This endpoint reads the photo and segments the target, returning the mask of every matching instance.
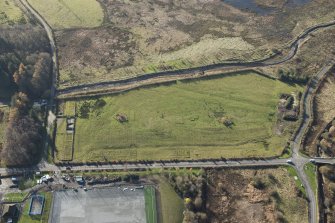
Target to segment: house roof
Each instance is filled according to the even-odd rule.
[[[84,181],[82,176],[75,176],[75,180],[78,182],[83,182]]]
[[[15,215],[15,214],[17,210],[17,209],[16,205],[4,204],[3,206],[2,217],[8,216],[7,217],[9,216],[7,215],[11,216]]]

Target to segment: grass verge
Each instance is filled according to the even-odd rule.
[[[184,205],[183,199],[178,196],[178,195],[171,186],[165,179],[164,177],[156,176],[155,177],[158,181],[159,190],[161,206],[160,207],[161,210],[159,210],[161,214],[163,223],[179,223],[183,221],[183,217]]]
[[[150,186],[146,186],[144,189],[145,199],[145,209],[146,213],[147,223],[157,223],[157,217],[156,198],[156,192],[154,187]]]
[[[293,167],[289,166],[286,166],[286,168],[288,172],[291,177],[294,177],[295,182],[298,189],[302,192],[305,197],[306,197],[306,191],[296,171]]]
[[[4,195],[4,197],[3,201],[6,202],[20,203],[21,202],[24,200],[28,193],[24,192],[19,192],[17,193],[9,193]]]
[[[317,191],[318,190],[316,174],[316,167],[315,165],[311,163],[307,163],[304,168],[304,170],[307,176],[314,193],[315,193],[316,196],[318,194]]]

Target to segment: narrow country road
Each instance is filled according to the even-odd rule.
[[[50,142],[49,141],[49,135],[52,134],[52,131],[55,118],[54,112],[55,108],[55,105],[54,100],[56,95],[56,91],[58,75],[58,65],[57,50],[55,41],[52,29],[49,25],[44,19],[27,1],[28,0],[19,0],[24,7],[34,16],[43,27],[45,30],[49,39],[52,58],[52,81],[50,91],[49,103],[48,104],[47,127],[46,126],[47,133],[45,136],[45,150],[47,150]]]
[[[41,24],[45,30],[47,34],[50,43],[52,58],[53,63],[52,76],[52,80],[51,91],[50,100],[53,102],[56,92],[57,81],[58,73],[58,63],[56,45],[54,38],[52,29],[49,25],[39,13],[34,9],[31,6],[26,0],[19,0],[22,4],[38,21]]]
[[[293,153],[292,156],[292,160],[306,191],[309,201],[309,214],[310,222],[317,223],[318,221],[318,204],[316,196],[312,188],[307,176],[304,171],[304,166],[310,161],[302,156],[299,152],[302,146],[302,141],[305,133],[308,129],[309,123],[313,120],[311,120],[313,109],[313,98],[313,94],[317,89],[318,84],[334,65],[335,61],[331,61],[329,64],[324,67],[313,77],[304,94],[302,99],[303,103],[302,115],[303,119],[301,124],[295,137],[292,144],[292,149]],[[325,159],[319,158],[314,161],[320,163],[335,163],[335,159]]]
[[[85,84],[57,89],[57,97],[64,99],[67,95],[79,97],[86,97],[90,95],[89,92],[95,95],[104,94],[107,92],[113,92],[113,89],[120,88],[120,86],[126,86],[135,85],[142,82],[139,86],[151,84],[150,80],[158,80],[154,83],[160,83],[160,81],[166,81],[167,78],[170,81],[183,79],[183,76],[185,79],[195,74],[203,74],[195,78],[207,77],[207,76],[220,74],[228,72],[233,69],[240,70],[253,69],[261,67],[264,67],[281,64],[289,61],[295,56],[299,48],[308,37],[312,33],[322,29],[335,26],[335,19],[329,22],[316,25],[308,28],[293,40],[286,55],[278,55],[269,57],[261,60],[248,62],[227,62],[194,68],[172,71],[168,71],[146,74],[126,79],[119,80],[98,82],[99,83]]]
[[[301,142],[305,132],[308,128],[312,110],[312,97],[317,85],[332,67],[334,63],[333,60],[330,64],[322,68],[320,72],[314,76],[303,97],[303,121],[292,143],[292,157],[288,159],[266,159],[231,161],[200,161],[178,162],[163,162],[127,164],[99,165],[87,165],[71,166],[70,169],[79,171],[92,170],[114,170],[137,169],[167,168],[174,167],[187,168],[204,167],[243,167],[266,166],[291,165],[295,168],[306,190],[307,196],[309,200],[309,223],[318,223],[317,203],[316,198],[304,170],[304,165],[310,161],[308,157],[303,157],[299,152],[302,143]],[[91,88],[112,87],[132,83],[160,76],[169,76],[184,75],[189,73],[206,72],[234,67],[253,68],[268,66],[283,63],[293,58],[297,52],[301,44],[307,37],[311,33],[317,30],[335,25],[335,20],[328,23],[320,24],[307,29],[292,42],[290,49],[287,55],[279,58],[273,57],[260,61],[241,63],[224,63],[197,68],[184,70],[145,75],[125,80],[105,82],[88,85],[82,85],[65,89],[58,91],[58,95],[79,92],[86,88]],[[49,113],[52,118],[52,111],[56,95],[56,91],[58,72],[58,65],[56,47],[53,35],[52,29],[40,14],[32,8],[26,0],[19,0],[41,24],[47,32],[50,42],[53,64],[52,85],[51,89]],[[57,166],[42,161],[39,165],[27,168],[0,168],[0,175],[11,175],[20,174],[37,171],[65,171],[69,167],[63,166]],[[316,163],[322,163],[335,164],[335,159],[314,158]],[[48,131],[50,131],[52,125],[52,121],[48,123]]]
[[[167,168],[172,168],[176,167],[183,168],[198,168],[221,167],[237,167],[260,166],[270,166],[287,165],[287,159],[282,159],[268,160],[252,160],[230,161],[203,161],[175,162],[153,163],[149,163],[145,164],[141,163],[131,164],[122,164],[100,165],[89,165],[71,166],[71,170],[77,171],[94,170],[123,170],[127,169],[131,170],[136,169],[144,169]],[[4,175],[9,174],[17,174],[30,172],[41,171],[65,171],[70,166],[59,166],[51,165],[43,166],[39,165],[34,167],[24,168],[0,168],[0,174]]]

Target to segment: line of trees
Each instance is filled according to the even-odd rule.
[[[279,79],[284,82],[292,83],[305,84],[309,81],[309,77],[304,75],[303,75],[301,71],[299,71],[292,69],[287,70],[279,69],[277,71]]]
[[[40,149],[42,145],[42,137],[43,129],[41,124],[31,111],[31,102],[28,97],[25,93],[19,92],[14,95],[12,100],[12,104],[9,116],[9,120],[6,131],[6,138],[5,145],[1,153],[2,158],[6,165],[13,166],[30,165],[38,161],[39,157]]]
[[[8,98],[16,92],[16,85],[13,80],[13,74],[18,68],[21,62],[27,66],[34,66],[36,57],[42,52],[49,53],[50,51],[50,47],[48,39],[46,34],[44,30],[40,27],[27,24],[28,25],[23,25],[4,28],[5,27],[1,27],[0,34],[0,100],[8,101]]]
[[[45,53],[41,53],[35,56],[34,60],[37,62],[32,66],[30,65],[26,66],[21,63],[18,70],[14,73],[13,77],[14,81],[18,88],[18,91],[24,93],[28,95],[34,99],[43,97],[45,99],[48,95],[48,91],[50,84],[50,75],[51,59],[49,54]]]
[[[176,175],[170,173],[167,177],[170,183],[174,188],[180,196],[184,198],[185,206],[184,216],[183,223],[204,223],[208,221],[206,210],[205,194],[206,192],[205,172],[198,175],[194,174]]]
[[[1,30],[0,37],[0,87],[4,87],[7,91],[11,91],[12,97],[8,123],[6,128],[4,145],[1,151],[1,161],[8,166],[19,166],[35,164],[40,159],[41,149],[43,146],[43,134],[44,130],[42,124],[43,119],[40,113],[34,110],[32,105],[35,100],[48,97],[51,81],[51,71],[52,61],[49,52],[49,44],[43,29],[38,28],[26,27],[20,27],[15,29]],[[0,90],[0,94],[4,91]]]

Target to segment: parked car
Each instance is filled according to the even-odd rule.
[[[286,162],[289,164],[290,164],[294,165],[293,161],[290,159],[289,158]]]

